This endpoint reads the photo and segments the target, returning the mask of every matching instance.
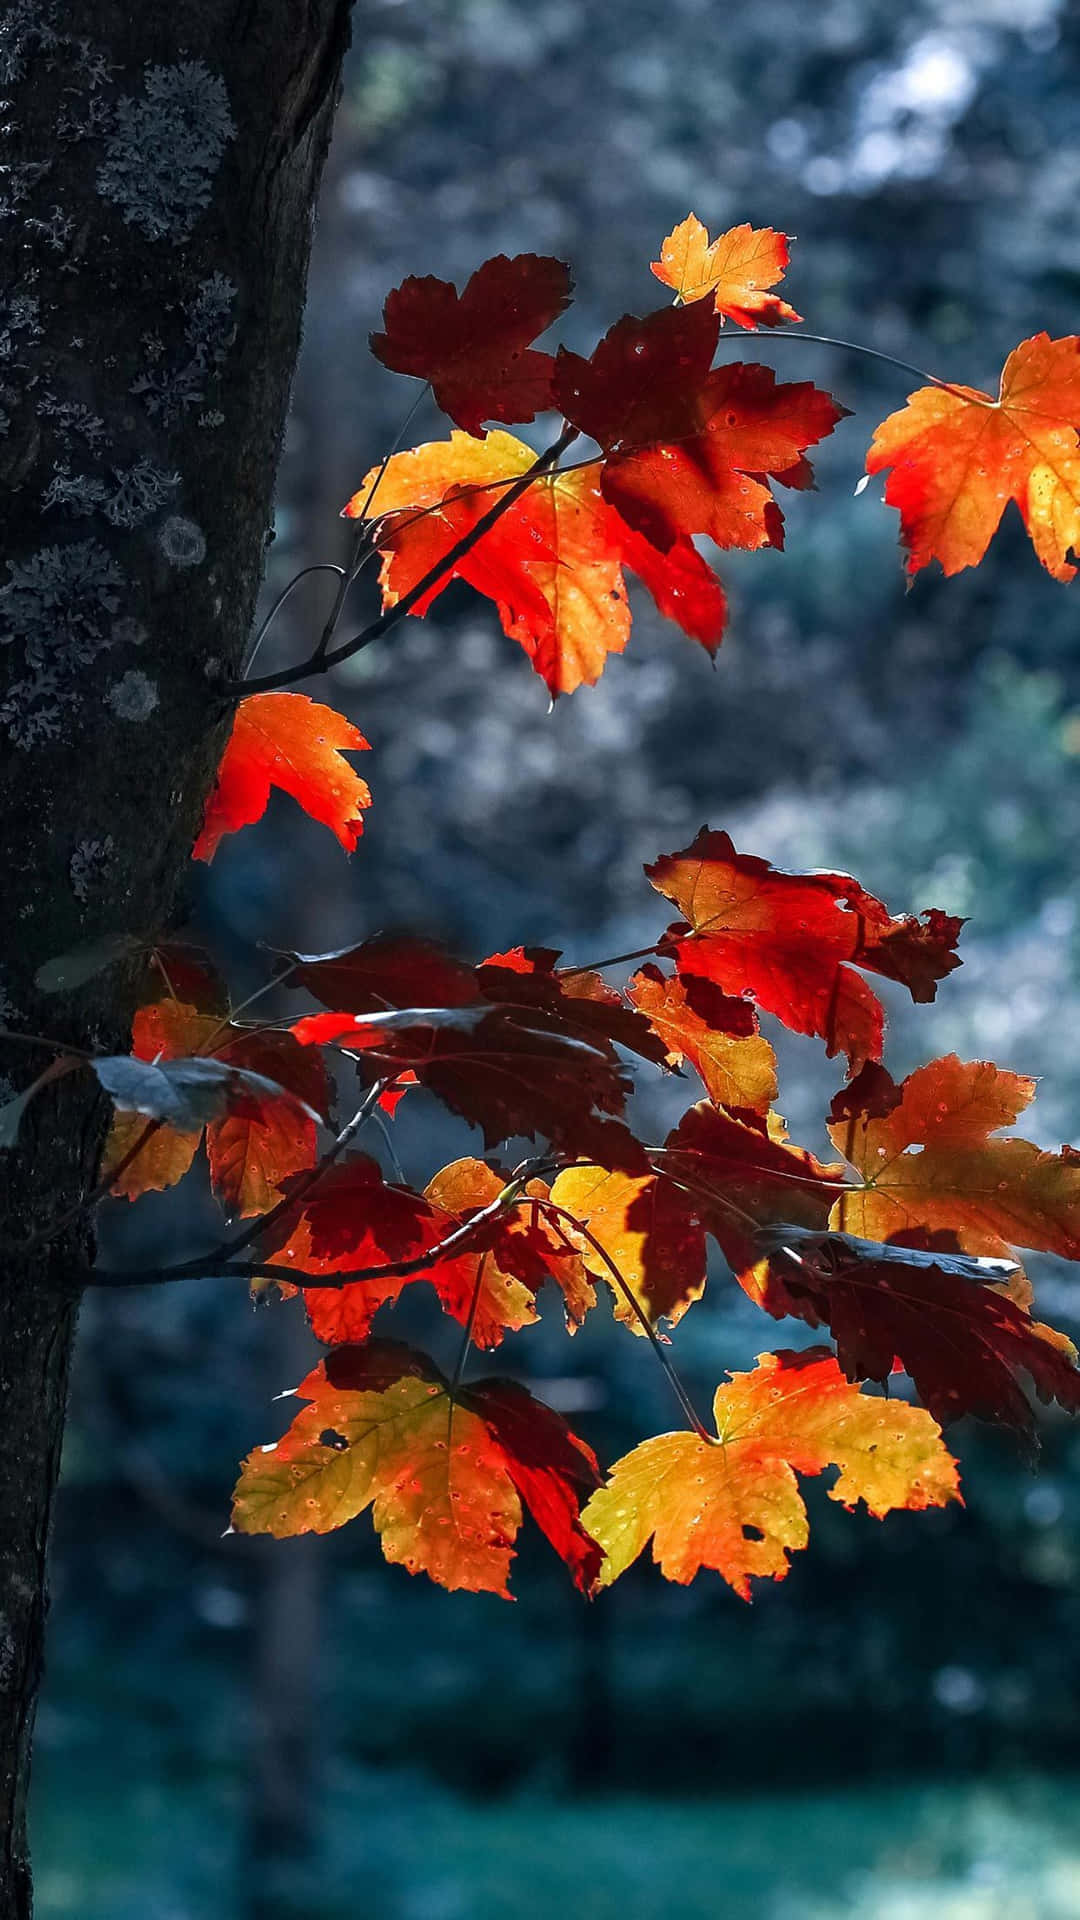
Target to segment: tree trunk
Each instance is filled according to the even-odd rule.
[[[261,574],[276,464],[298,342],[314,203],[337,95],[352,0],[0,0],[0,80],[8,151],[0,155],[0,687],[0,866],[4,879],[0,1023],[87,1047],[125,1047],[137,969],[116,968],[69,996],[46,998],[32,984],[41,963],[104,933],[157,933],[175,920],[193,838],[230,722],[213,681],[240,668]],[[88,1190],[106,1118],[88,1075],[46,1089],[29,1110],[19,1150],[0,1154],[0,1919],[27,1920],[32,1908],[24,1822],[29,1744],[40,1664],[48,1517],[62,1440],[68,1362],[80,1284],[92,1251],[84,1222],[24,1250]],[[49,1061],[49,1052],[0,1041],[0,1067],[18,1091]]]

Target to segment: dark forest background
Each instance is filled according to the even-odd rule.
[[[364,1521],[328,1541],[276,1545],[221,1537],[236,1460],[284,1424],[269,1398],[298,1379],[313,1348],[296,1308],[250,1310],[242,1290],[205,1285],[92,1297],[85,1310],[56,1541],[51,1656],[37,1749],[35,1832],[42,1920],[490,1920],[706,1920],[970,1920],[1080,1916],[1080,1433],[1047,1416],[1044,1471],[1032,1479],[997,1437],[958,1431],[967,1508],[876,1523],[811,1496],[813,1541],[786,1581],[746,1606],[708,1576],[684,1593],[643,1567],[588,1609],[531,1542],[518,1560],[517,1606],[440,1592],[385,1566]],[[854,410],[817,459],[819,493],[786,497],[787,553],[723,557],[733,617],[716,667],[640,603],[628,654],[553,712],[523,656],[464,588],[340,670],[327,692],[365,731],[374,806],[352,862],[284,800],[193,878],[193,914],[241,991],[262,977],[254,941],[321,951],[390,925],[437,934],[473,957],[524,939],[562,947],[575,963],[651,941],[664,921],[640,867],[708,822],[779,864],[848,867],[899,910],[934,905],[969,915],[964,964],[932,1010],[894,1009],[893,1071],[950,1048],[1044,1076],[1033,1125],[1048,1145],[1080,1135],[1080,599],[1043,575],[1011,513],[984,566],[951,582],[926,574],[906,593],[892,512],[855,488],[870,430],[908,391],[896,371],[838,350],[754,342],[785,377],[818,379]],[[1080,308],[1080,8],[1054,0],[764,0],[737,8],[702,0],[362,0],[328,176],[266,583],[267,604],[300,565],[342,557],[341,504],[396,434],[412,395],[365,351],[387,290],[410,271],[457,279],[495,252],[551,251],[574,263],[579,298],[563,337],[585,351],[618,314],[660,303],[647,263],[691,207],[714,232],[744,219],[798,236],[785,291],[815,331],[856,339],[969,384],[993,386],[1006,351],[1029,333],[1077,331]],[[674,1413],[645,1346],[600,1318],[569,1345],[552,1302],[541,1327],[502,1350],[611,1457]],[[679,1364],[703,1401],[724,1369],[788,1338],[718,1281],[679,1331]],[[205,1244],[214,1216],[196,1174],[177,1195],[106,1211],[108,1255],[142,1261]],[[835,1075],[812,1046],[786,1042],[781,1102],[794,1135],[812,1147]],[[418,1099],[403,1106],[396,1147],[412,1177],[468,1147]],[[259,660],[268,667],[307,648],[326,587],[298,591]],[[1080,1334],[1078,1282],[1050,1260],[1033,1267],[1040,1307]],[[647,1125],[664,1126],[687,1090],[642,1091]],[[386,1328],[444,1336],[414,1305]],[[432,409],[411,430],[418,440],[445,430]]]

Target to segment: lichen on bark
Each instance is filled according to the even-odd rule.
[[[262,567],[274,475],[298,339],[314,200],[329,133],[350,14],[349,0],[186,0],[132,7],[127,0],[0,0],[0,77],[18,155],[0,209],[0,642],[0,717],[30,730],[24,752],[0,751],[0,858],[5,876],[3,975],[17,1022],[81,1046],[125,1047],[134,982],[121,968],[69,998],[42,999],[32,977],[43,962],[97,934],[167,926],[176,916],[193,840],[230,720],[206,673],[211,656],[231,675],[242,662]],[[91,1250],[84,1222],[20,1255],[93,1180],[104,1115],[87,1077],[77,1075],[40,1095],[26,1140],[0,1167],[0,1605],[11,1686],[0,1692],[0,1920],[30,1920],[25,1808],[29,1737],[41,1657],[45,1542],[62,1432],[65,1383],[78,1294]],[[189,142],[177,187],[132,176],[155,101]],[[1,1062],[18,1089],[34,1072],[23,1052]]]

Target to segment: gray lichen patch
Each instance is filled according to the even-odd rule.
[[[85,903],[95,888],[101,884],[112,861],[115,851],[115,843],[111,835],[107,834],[99,839],[84,838],[77,845],[72,855],[69,867],[71,886],[77,900],[81,903]]]
[[[0,365],[11,367],[22,365],[21,356],[30,343],[41,338],[44,330],[41,323],[40,298],[23,292],[5,296],[0,296]]]
[[[166,360],[164,343],[158,335],[143,333],[142,344],[149,365],[131,383],[130,392],[141,400],[151,418],[168,429],[191,410],[205,407],[211,386],[215,385],[237,334],[233,310],[238,290],[233,282],[217,271],[199,283],[192,298],[183,306],[185,351],[171,361]]]
[[[56,7],[53,0],[17,0],[0,15],[0,88],[11,89],[25,76],[29,62],[35,53],[49,51],[57,44],[58,36],[55,30]]]
[[[159,468],[149,457],[142,456],[126,469],[114,471],[114,485],[104,506],[105,517],[117,528],[133,529],[146,523],[164,505],[180,484],[180,474]]]
[[[108,704],[119,718],[134,722],[142,721],[159,706],[159,696],[156,684],[143,672],[134,668],[126,673],[109,688],[107,695]]]
[[[37,400],[37,412],[54,423],[57,432],[65,441],[73,434],[79,435],[94,452],[99,451],[106,438],[105,422],[84,403],[62,400],[50,387]]]
[[[97,192],[120,209],[125,222],[138,227],[151,240],[189,234],[210,200],[213,181],[227,145],[236,133],[223,80],[198,59],[167,66],[149,66],[144,72],[143,97],[125,96],[116,103],[112,125],[105,139],[105,156],[97,175]]]
[[[9,580],[0,590],[0,644],[18,647],[26,672],[10,686],[0,710],[0,720],[15,743],[23,748],[59,734],[64,711],[76,703],[80,672],[114,643],[113,625],[127,581],[122,568],[98,541],[91,539],[40,548],[23,561],[8,561]]]
[[[186,568],[202,565],[206,557],[207,545],[205,534],[195,522],[180,515],[172,515],[162,524],[157,537],[159,546],[166,559],[175,567]]]

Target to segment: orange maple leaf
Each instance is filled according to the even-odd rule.
[[[1073,1147],[1047,1153],[1027,1139],[991,1137],[1013,1123],[1034,1097],[1035,1081],[985,1062],[962,1062],[953,1054],[919,1067],[898,1087],[882,1068],[870,1069],[834,1101],[829,1131],[835,1145],[865,1183],[844,1193],[836,1203],[832,1224],[870,1240],[883,1241],[900,1237],[928,1246],[941,1231],[953,1234],[959,1247],[974,1254],[997,1255],[1019,1246],[1080,1260],[1080,1154]]]
[[[782,279],[789,260],[789,237],[770,228],[754,229],[747,223],[734,227],[710,243],[706,226],[692,213],[663,240],[660,260],[651,263],[651,271],[660,281],[673,288],[683,304],[690,304],[714,295],[715,311],[748,329],[802,319],[784,300],[765,291]]]
[[[347,852],[353,851],[363,830],[362,811],[371,804],[369,788],[342,757],[343,751],[365,750],[369,744],[359,730],[334,710],[296,693],[272,692],[249,696],[239,704],[230,737],[192,856],[209,863],[223,837],[263,817],[273,786],[289,794],[312,818],[329,827]]]
[[[937,1424],[925,1410],[865,1395],[845,1379],[831,1353],[814,1350],[759,1355],[755,1372],[734,1375],[717,1390],[713,1407],[718,1439],[712,1443],[686,1431],[648,1439],[618,1462],[582,1512],[582,1525],[606,1552],[598,1584],[609,1585],[634,1562],[652,1537],[654,1557],[666,1578],[687,1585],[703,1567],[715,1568],[743,1599],[749,1599],[751,1578],[785,1578],[791,1552],[806,1547],[810,1529],[796,1474],[816,1475],[832,1464],[841,1470],[828,1495],[851,1509],[860,1499],[877,1519],[898,1508],[918,1510],[959,1499],[956,1463],[943,1444]]]
[[[422,616],[455,576],[495,602],[504,631],[521,645],[554,697],[597,681],[610,654],[624,651],[632,625],[622,567],[636,571],[664,613],[713,653],[723,633],[727,607],[720,582],[688,540],[679,541],[671,553],[661,552],[617,517],[604,498],[595,472],[589,467],[543,474],[412,609]],[[464,433],[393,456],[380,480],[374,467],[345,508],[346,516],[369,513],[379,522],[378,540],[384,556],[380,578],[384,607],[392,606],[417,584],[499,499],[500,491],[535,465],[535,451],[512,435],[495,429],[481,442]]]
[[[713,1101],[744,1118],[763,1121],[777,1095],[776,1055],[768,1041],[758,1033],[755,1012],[749,1000],[726,994],[709,979],[691,974],[663,976],[658,968],[647,964],[628,981],[627,994],[635,1008],[645,1016],[668,1048],[669,1063],[677,1067],[685,1058],[694,1066]]]
[[[934,1000],[938,981],[960,964],[954,948],[964,921],[931,909],[921,919],[891,916],[884,904],[848,875],[824,872],[788,873],[758,857],[737,853],[727,834],[703,828],[689,848],[660,858],[645,870],[653,885],[684,912],[687,924],[675,924],[664,936],[661,949],[674,957],[680,974],[705,976],[730,994],[745,991],[792,1030],[824,1038],[829,1055],[844,1051],[854,1068],[881,1055],[885,1018],[879,1001],[857,968],[904,983],[916,1003]]]
[[[1016,502],[1042,565],[1058,580],[1071,580],[1076,570],[1066,557],[1080,545],[1080,335],[1053,339],[1043,332],[1021,343],[1006,359],[997,400],[981,390],[942,385],[920,388],[877,428],[865,468],[870,475],[889,469],[884,499],[900,510],[902,538],[908,551],[907,570],[912,575],[936,558],[948,576],[980,562],[1010,500]]]
[[[637,1334],[643,1334],[642,1316],[654,1326],[662,1319],[673,1327],[705,1289],[705,1236],[691,1201],[661,1173],[640,1176],[595,1165],[569,1168],[558,1175],[551,1189],[551,1201],[572,1217],[563,1224],[588,1273],[608,1284],[614,1297],[614,1317]],[[615,1277],[616,1272],[640,1311],[636,1312]]]
[[[581,1586],[591,1586],[599,1569],[600,1552],[579,1522],[581,1503],[600,1481],[594,1454],[554,1412],[512,1381],[490,1381],[454,1390],[428,1359],[392,1342],[338,1348],[303,1381],[296,1393],[307,1402],[277,1446],[256,1449],[243,1464],[234,1499],[233,1524],[241,1532],[266,1532],[279,1537],[334,1530],[370,1506],[386,1559],[424,1572],[443,1587],[508,1595],[507,1579],[524,1503]]]

